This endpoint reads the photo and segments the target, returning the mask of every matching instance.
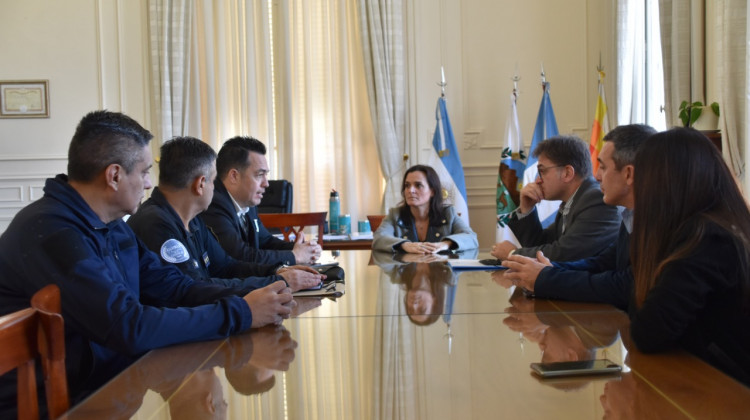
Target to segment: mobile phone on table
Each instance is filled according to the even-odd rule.
[[[607,359],[597,359],[595,360],[572,361],[545,363],[531,363],[530,366],[535,373],[545,378],[552,377],[574,376],[585,375],[608,374],[621,372],[622,368],[620,365]]]

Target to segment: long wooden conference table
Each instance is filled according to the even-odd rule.
[[[179,419],[202,418],[255,419],[589,419],[611,418],[654,419],[750,418],[750,389],[688,354],[677,352],[655,355],[642,355],[628,343],[628,320],[624,313],[608,305],[529,299],[490,271],[453,271],[441,262],[406,262],[366,251],[342,251],[336,258],[346,271],[345,294],[338,298],[299,298],[295,315],[278,327],[268,327],[222,340],[187,344],[151,351],[69,412],[68,419],[132,418],[137,419]],[[531,363],[605,357],[623,365],[622,374],[551,380],[542,380],[530,372]]]

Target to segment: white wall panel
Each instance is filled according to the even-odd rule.
[[[4,231],[7,226],[18,211],[43,195],[43,188],[45,179],[65,171],[66,160],[62,158],[56,159],[0,158],[0,168],[3,168],[3,172],[0,176],[0,232]]]
[[[89,111],[103,108],[125,112],[146,126],[150,127],[150,112],[148,106],[149,87],[146,78],[148,73],[146,0],[67,0],[63,2],[50,0],[0,0],[0,53],[0,80],[49,79],[50,118],[0,119],[0,232],[4,231],[14,214],[30,202],[41,197],[44,179],[66,171],[68,145],[80,118]],[[20,200],[14,200],[15,194],[20,194]]]

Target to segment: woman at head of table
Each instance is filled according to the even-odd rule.
[[[447,251],[455,251],[478,248],[477,236],[468,225],[459,216],[453,207],[444,203],[440,179],[432,167],[425,165],[414,165],[406,171],[402,185],[402,194],[403,200],[398,206],[391,209],[374,234],[372,249],[421,254],[429,254]]]
[[[637,348],[646,353],[677,349],[684,349],[745,384],[750,385],[750,248],[750,211],[733,175],[718,149],[699,131],[686,128],[676,128],[652,135],[640,148],[635,159],[634,196],[634,220],[630,246],[634,284],[633,303],[630,308],[631,336]]]

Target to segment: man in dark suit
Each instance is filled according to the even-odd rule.
[[[629,249],[629,237],[632,226],[632,212],[634,201],[632,186],[635,169],[633,163],[637,151],[641,144],[656,131],[648,125],[634,124],[616,127],[604,137],[605,143],[598,157],[599,165],[596,178],[601,185],[604,202],[610,205],[623,207],[621,224],[617,241],[599,255],[578,261],[550,263],[544,255],[538,255],[536,259],[515,255],[502,263],[511,269],[501,275],[533,293],[538,297],[608,303],[626,310],[630,302],[632,283]]]
[[[226,252],[235,259],[265,264],[273,264],[282,263],[290,266],[299,263],[311,263],[318,259],[321,253],[321,248],[315,241],[305,241],[304,235],[299,235],[294,243],[284,241],[273,236],[262,224],[258,217],[257,208],[268,185],[267,175],[269,171],[265,145],[255,138],[237,136],[226,141],[220,150],[216,161],[217,175],[213,199],[208,209],[200,216],[217,238]]]
[[[159,184],[150,197],[127,222],[138,237],[147,247],[159,255],[163,262],[172,264],[197,281],[240,287],[259,288],[279,280],[284,280],[293,292],[321,284],[321,275],[311,267],[299,265],[287,266],[280,264],[261,264],[233,258],[227,254],[197,215],[206,210],[213,196],[216,173],[215,165],[216,153],[209,145],[194,137],[176,137],[162,144],[159,165]]]
[[[601,189],[591,174],[591,165],[588,147],[580,138],[572,136],[556,136],[541,142],[533,152],[538,159],[538,175],[536,181],[522,188],[519,207],[511,216],[508,224],[523,247],[518,248],[509,241],[496,243],[491,254],[500,260],[514,254],[532,257],[540,250],[550,259],[558,261],[570,261],[594,256],[614,242],[617,236],[620,217],[616,208],[603,202]],[[563,200],[553,225],[543,229],[536,210],[536,204],[543,200]]]

